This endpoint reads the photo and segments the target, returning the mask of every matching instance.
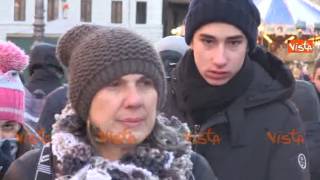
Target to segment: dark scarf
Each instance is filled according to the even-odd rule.
[[[189,50],[185,55],[185,56],[179,63],[176,70],[177,82],[174,86],[178,100],[178,106],[180,110],[191,115],[194,122],[202,124],[204,121],[214,114],[223,110],[230,105],[233,101],[244,93],[250,84],[253,79],[253,66],[251,60],[247,57],[244,62],[244,64],[239,72],[227,84],[220,86],[213,86],[207,83],[202,77],[198,71],[195,63],[194,58],[193,51]]]

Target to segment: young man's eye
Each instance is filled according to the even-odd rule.
[[[208,39],[204,38],[199,40],[202,42],[204,42],[202,43],[209,45],[207,44],[212,44],[214,41],[212,39]]]
[[[239,40],[232,40],[234,41],[230,41],[229,44],[233,46],[237,46],[241,44],[243,42]]]

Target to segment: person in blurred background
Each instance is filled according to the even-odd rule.
[[[56,121],[55,116],[56,114],[60,114],[67,103],[67,97],[68,85],[66,84],[62,86],[57,88],[47,95],[45,101],[42,112],[41,112],[37,126],[37,131],[41,132],[44,137],[49,137],[45,139],[48,141],[52,140],[51,139],[52,126]]]
[[[24,87],[21,81],[18,73],[25,69],[29,61],[29,57],[18,47],[14,44],[10,42],[0,42],[0,179],[1,179],[10,165],[12,161],[19,157],[27,151],[31,149],[31,143],[27,137],[33,138],[31,134],[28,134],[28,132],[24,125],[24,114],[25,106],[24,100],[25,96],[24,91]]]
[[[292,98],[293,101],[296,105],[299,111],[299,113],[303,122],[303,125],[305,129],[306,134],[305,139],[309,152],[310,156],[310,166],[311,180],[316,180],[320,179],[320,105],[316,90],[315,89],[312,84],[307,81],[301,80],[296,80],[295,89]]]
[[[315,88],[317,92],[319,100],[320,100],[320,59],[318,59],[317,61],[316,59],[314,66],[312,76],[312,81]]]
[[[45,95],[49,94],[51,91],[62,85],[63,78],[64,72],[62,67],[55,56],[56,46],[52,44],[46,43],[39,43],[34,46],[31,50],[30,57],[30,63],[28,67],[29,73],[29,78],[26,84],[26,88],[32,93],[37,90],[41,90]]]
[[[36,130],[40,115],[42,111],[45,101],[45,97],[52,91],[63,84],[64,71],[62,67],[57,60],[55,54],[56,46],[51,44],[45,43],[39,43],[34,46],[31,50],[30,57],[30,64],[28,68],[30,77],[25,85],[27,90],[26,91],[26,108],[25,117],[27,125]]]
[[[155,44],[155,47],[158,53],[159,53],[164,65],[166,73],[166,79],[170,79],[172,69],[175,67],[178,62],[184,55],[189,48],[189,47],[186,43],[183,37],[179,36],[168,36],[163,38]]]
[[[308,69],[308,65],[303,62],[298,61],[294,61],[294,65],[293,63],[291,70],[293,75],[296,80],[299,80],[310,81],[311,79],[309,75]]]

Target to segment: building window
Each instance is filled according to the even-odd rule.
[[[24,0],[15,0],[14,3],[15,1],[14,8],[14,20],[17,21],[25,21],[26,5],[26,1]]]
[[[47,20],[50,21],[54,20],[58,18],[59,10],[59,0],[48,0],[47,9]]]
[[[145,2],[137,2],[136,7],[136,24],[146,24],[147,10],[147,3]]]
[[[92,5],[92,0],[81,0],[81,21],[86,22],[91,22]]]
[[[111,17],[111,22],[114,23],[122,23],[122,1],[112,1]]]

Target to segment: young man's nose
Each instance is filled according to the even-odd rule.
[[[224,45],[220,44],[221,45],[217,46],[215,50],[213,51],[212,56],[212,62],[215,66],[222,67],[226,65],[227,63],[227,61],[225,53],[225,49]]]

